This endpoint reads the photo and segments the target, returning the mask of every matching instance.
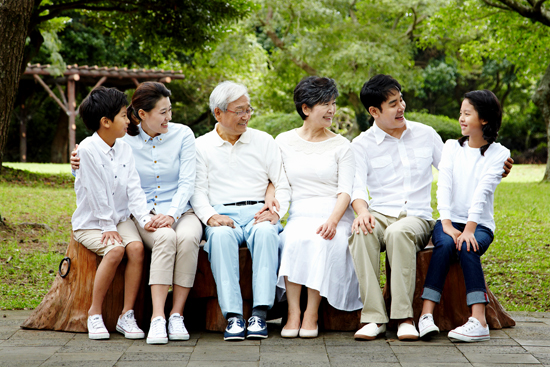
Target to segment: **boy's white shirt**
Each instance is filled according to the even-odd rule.
[[[432,127],[416,122],[406,120],[406,129],[399,139],[390,136],[374,123],[372,127],[355,138],[352,142],[352,148],[355,154],[356,170],[351,201],[361,199],[367,202],[370,208],[388,216],[397,217],[402,211],[406,211],[408,216],[416,216],[426,220],[432,220],[431,195],[431,184],[433,180],[432,167],[438,168],[443,147],[442,139]]]
[[[467,141],[462,147],[456,140],[446,140],[439,168],[439,174],[437,196],[440,219],[450,219],[451,221],[465,224],[469,221],[474,222],[495,231],[494,212],[493,204],[494,200],[494,192],[497,186],[501,182],[504,169],[504,163],[510,156],[510,151],[499,143],[492,143],[482,157],[479,148],[470,148]]]
[[[72,217],[73,230],[86,229],[99,229],[103,232],[116,231],[117,224],[126,220],[133,214],[143,228],[151,219],[147,206],[146,197],[140,185],[140,179],[136,169],[131,147],[120,139],[111,147],[96,133],[81,142],[77,151],[81,164],[80,169],[76,170],[75,189],[77,200],[77,208]]]

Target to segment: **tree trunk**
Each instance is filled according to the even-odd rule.
[[[52,143],[51,150],[51,163],[68,163],[68,123],[68,117],[64,110],[60,110],[56,132]]]
[[[532,98],[535,104],[541,111],[543,117],[545,121],[547,130],[547,150],[548,154],[547,157],[546,170],[543,179],[546,182],[550,182],[550,64],[545,73],[541,79],[540,84]]]
[[[35,2],[34,0],[0,0],[0,38],[2,41],[2,47],[0,47],[0,156],[0,170],[3,160],[4,149],[6,144],[10,120],[22,70],[22,62],[28,29]]]

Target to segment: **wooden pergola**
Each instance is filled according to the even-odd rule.
[[[76,83],[81,83],[86,86],[93,86],[92,89],[101,85],[109,87],[115,87],[122,91],[135,88],[142,82],[149,81],[156,81],[169,84],[174,79],[184,79],[183,71],[147,69],[90,66],[68,65],[62,76],[54,76],[50,74],[50,65],[28,64],[21,79],[33,79],[40,84],[68,116],[69,152],[73,150],[75,145],[76,116],[78,112],[76,97]],[[26,162],[26,124],[23,120],[20,131],[21,143],[21,160]],[[48,85],[55,85],[62,99],[60,100]],[[67,85],[64,92],[62,85]]]

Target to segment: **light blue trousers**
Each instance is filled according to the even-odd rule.
[[[262,306],[272,307],[275,297],[279,259],[278,247],[279,243],[278,235],[282,230],[280,223],[273,225],[269,222],[264,222],[254,225],[254,214],[263,207],[263,203],[249,206],[228,206],[218,205],[214,207],[218,214],[228,216],[234,221],[235,229],[227,226],[214,227],[206,226],[206,243],[203,249],[208,253],[212,271],[216,284],[219,304],[223,314],[227,319],[227,313],[243,314],[243,306],[239,280],[239,245],[246,243],[251,254],[253,271],[253,307]]]

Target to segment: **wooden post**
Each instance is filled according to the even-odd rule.
[[[75,85],[75,81],[79,80],[79,75],[75,74],[68,78],[67,92],[68,96],[68,111],[69,121],[68,125],[69,137],[69,152],[73,151],[75,147],[76,114],[76,108]]]

